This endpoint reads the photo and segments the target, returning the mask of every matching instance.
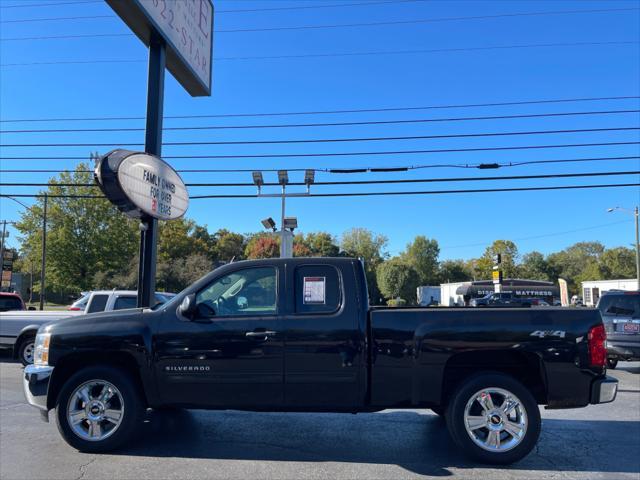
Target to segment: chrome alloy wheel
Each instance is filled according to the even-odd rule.
[[[70,397],[67,410],[67,422],[75,434],[84,440],[91,441],[102,441],[116,432],[121,423],[124,412],[124,404],[122,396],[118,389],[112,384],[103,380],[91,380],[82,384],[74,390]]]
[[[505,452],[518,446],[525,437],[528,423],[526,411],[521,401],[513,393],[501,388],[492,387],[480,390],[473,395],[467,403],[464,412],[464,425],[468,434],[475,444],[485,450],[492,452]]]
[[[34,354],[35,346],[33,341],[29,342],[22,351],[22,355],[24,362],[25,363],[29,364],[33,364],[34,358]]]

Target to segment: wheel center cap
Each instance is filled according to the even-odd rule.
[[[97,420],[101,418],[104,413],[104,406],[101,402],[95,401],[90,403],[87,407],[86,411],[88,416],[92,420]]]
[[[490,417],[490,421],[492,425],[496,425],[494,426],[500,425],[501,421],[502,421],[500,416],[495,414]]]

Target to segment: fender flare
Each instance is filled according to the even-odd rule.
[[[24,339],[31,336],[35,337],[36,334],[41,325],[37,324],[33,324],[27,326],[22,329],[17,337],[13,347],[13,358],[16,359],[18,358],[18,351],[23,340]]]

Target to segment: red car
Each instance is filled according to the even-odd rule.
[[[26,310],[26,306],[20,295],[16,293],[0,292],[0,312],[12,311],[21,310]]]

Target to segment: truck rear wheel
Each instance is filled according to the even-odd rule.
[[[463,383],[454,394],[448,406],[446,417],[448,429],[454,441],[463,451],[482,463],[497,464],[509,464],[520,460],[530,453],[539,438],[541,423],[538,405],[530,392],[520,383],[511,377],[498,373],[487,373],[472,377]]]
[[[56,414],[58,428],[65,441],[74,448],[84,452],[99,453],[114,450],[130,440],[143,418],[145,410],[139,390],[129,374],[121,370],[109,367],[88,367],[78,372],[66,381],[57,399]]]

